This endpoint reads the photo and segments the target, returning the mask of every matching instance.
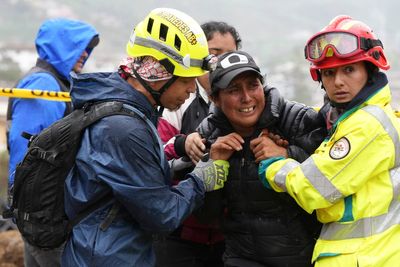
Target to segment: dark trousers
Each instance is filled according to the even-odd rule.
[[[156,267],[223,267],[222,255],[224,251],[224,242],[220,242],[212,245],[201,244],[180,239],[167,237],[169,238],[160,238],[154,242],[154,248],[156,255]]]
[[[61,257],[64,247],[64,245],[54,249],[49,250],[45,250],[31,245],[26,241],[24,239],[24,267],[56,267],[61,266]]]

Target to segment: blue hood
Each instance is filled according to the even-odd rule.
[[[36,48],[40,58],[51,64],[64,79],[68,80],[69,74],[85,49],[90,56],[90,54],[94,46],[96,46],[98,42],[98,38],[93,39],[94,37],[98,37],[98,32],[90,25],[80,21],[64,19],[53,19],[49,20],[46,20],[41,26],[36,38]],[[97,42],[90,42],[97,39]]]
[[[70,93],[73,107],[76,109],[81,108],[86,102],[92,102],[116,100],[133,105],[142,111],[155,125],[158,117],[156,110],[152,106],[147,98],[141,93],[133,88],[123,79],[120,76],[117,72],[109,72],[89,73],[77,74],[71,71],[71,89]]]

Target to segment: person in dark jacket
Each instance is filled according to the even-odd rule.
[[[98,33],[94,27],[84,22],[80,21],[59,18],[47,20],[41,25],[35,41],[38,58],[35,66],[16,84],[17,88],[46,90],[51,91],[69,91],[70,83],[70,72],[73,71],[77,73],[81,72],[86,61],[94,48],[99,42]],[[28,140],[20,135],[25,132],[33,135],[37,134],[61,118],[70,111],[70,107],[64,102],[53,101],[38,99],[32,99],[10,98],[7,114],[8,126],[8,146],[10,155],[9,166],[9,191],[11,191],[14,181],[14,173],[16,166],[23,158],[28,146]],[[38,266],[44,267],[49,266],[54,267],[60,265],[62,247],[50,250],[44,250],[25,242],[24,254],[25,266],[33,267]]]
[[[192,215],[185,220],[181,226],[168,236],[159,238],[154,246],[156,254],[158,267],[184,267],[197,266],[212,267],[223,266],[222,256],[224,249],[223,235],[218,221],[206,224],[199,222],[195,215]],[[185,174],[193,170],[194,165],[184,153],[184,146],[186,135],[194,132],[202,120],[209,114],[210,104],[211,102],[208,96],[211,92],[209,81],[209,72],[196,79],[196,89],[195,93],[191,93],[189,97],[179,109],[171,111],[167,109],[163,110],[163,115],[160,119],[158,125],[158,129],[161,139],[165,143],[164,148],[167,157],[174,169],[174,178],[176,182],[185,177]],[[234,51],[240,48],[241,44],[240,36],[234,27],[224,22],[216,21],[209,21],[201,25],[207,39],[209,53],[217,56],[226,52]]]
[[[281,96],[276,88],[263,86],[263,78],[258,67],[251,56],[245,52],[237,51],[221,55],[216,70],[210,73],[212,93],[211,97],[216,106],[215,112],[202,122],[198,130],[200,146],[196,143],[188,144],[188,155],[200,157],[199,152],[203,152],[209,144],[220,144],[230,149],[231,153],[228,180],[224,189],[220,193],[220,200],[207,207],[203,207],[204,216],[225,212],[223,227],[225,238],[224,266],[244,266],[248,267],[263,266],[310,266],[312,250],[321,227],[315,218],[297,207],[296,203],[284,195],[265,190],[258,179],[258,165],[261,160],[274,156],[291,157],[303,161],[317,148],[326,135],[326,127],[323,117],[310,107],[286,100]]]
[[[167,234],[176,229],[193,210],[202,204],[205,192],[222,188],[228,171],[227,155],[223,148],[218,148],[218,144],[212,146],[213,156],[208,161],[200,162],[186,178],[176,185],[172,185],[169,168],[156,127],[159,114],[159,108],[178,109],[194,90],[196,77],[204,74],[215,58],[209,56],[206,38],[199,24],[186,14],[174,9],[158,8],[151,11],[146,18],[135,27],[127,45],[128,56],[120,66],[118,72],[108,73],[91,73],[73,76],[71,95],[74,108],[81,108],[89,102],[122,101],[128,109],[132,105],[144,115],[135,117],[119,115],[106,117],[85,129],[75,163],[65,182],[65,211],[70,220],[91,204],[111,195],[112,199],[106,204],[87,216],[74,227],[65,248],[62,258],[62,266],[135,266],[146,267],[155,265],[155,257],[153,247],[153,234]]]

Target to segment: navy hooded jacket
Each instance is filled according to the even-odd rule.
[[[200,179],[189,174],[187,179],[175,186],[171,186],[168,161],[160,162],[159,147],[149,126],[140,118],[122,115],[113,115],[102,119],[85,130],[75,164],[66,180],[65,187],[65,210],[71,220],[91,202],[99,200],[107,195],[112,194],[113,200],[89,215],[73,228],[72,234],[66,245],[62,259],[62,266],[155,266],[155,258],[152,246],[152,233],[169,233],[177,228],[186,217],[197,207],[202,204],[204,196],[204,185]],[[156,113],[146,97],[136,90],[116,73],[96,73],[90,74],[73,75],[71,94],[74,108],[80,108],[87,102],[118,100],[137,108],[156,125],[157,118]],[[101,230],[100,225],[116,200],[122,205],[117,216],[105,231]]]

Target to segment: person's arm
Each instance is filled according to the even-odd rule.
[[[278,156],[286,158],[288,157],[287,146],[288,148],[288,142],[282,138],[278,135],[270,133],[267,129],[263,129],[260,133],[259,136],[250,141],[250,148],[254,154],[255,160],[258,163],[263,160],[274,157],[278,157]]]
[[[177,136],[177,139],[175,141],[175,149],[178,153],[188,157],[195,163],[199,161],[203,156],[206,152],[206,147],[208,143],[209,145],[215,141],[214,136],[219,136],[218,132],[219,132],[213,121],[216,115],[214,112],[202,120],[202,121],[196,129],[196,131],[186,136]]]
[[[179,134],[179,130],[170,123],[166,118],[162,117],[161,117],[158,122],[157,129],[161,139],[163,141],[164,145],[164,151],[168,160],[175,159],[179,158],[179,157],[175,151],[174,145],[176,137],[175,136]]]
[[[197,163],[203,156],[206,151],[206,144],[205,146],[206,139],[215,129],[212,123],[209,122],[209,118],[214,115],[212,114],[207,117],[202,120],[202,121],[196,129],[196,131],[188,135],[178,135],[175,137],[174,148],[178,155],[183,156],[189,157],[192,161],[192,162]]]
[[[91,147],[89,155],[83,155],[86,159],[81,163],[78,157],[76,163],[78,168],[84,168],[88,165],[96,172],[95,176],[110,187],[115,197],[140,225],[142,229],[154,232],[169,232],[177,228],[181,223],[194,209],[202,204],[204,194],[207,189],[201,178],[194,174],[187,175],[187,179],[174,186],[169,183],[169,170],[167,161],[160,163],[158,145],[154,144],[151,132],[141,120],[125,116],[112,116],[101,121],[107,126],[95,127],[96,131],[92,131],[91,136],[85,142],[89,143]]]
[[[393,160],[395,147],[389,135],[385,134],[381,124],[369,114],[359,110],[351,119],[346,120],[330,139],[323,142],[313,155],[301,164],[293,159],[273,158],[262,161],[259,168],[260,179],[266,187],[271,188],[278,192],[288,192],[303,209],[310,213],[314,210],[320,210],[319,218],[323,223],[323,209],[336,205],[343,210],[345,197],[350,196],[359,191],[374,175],[388,170],[388,164]],[[356,121],[365,121],[362,125]],[[384,157],[375,155],[387,155]]]
[[[289,158],[293,158],[297,161],[302,162],[309,157],[327,136],[326,124],[324,118],[314,109],[301,104],[285,100],[284,108],[282,111],[280,121],[280,128],[285,135],[284,137],[289,143],[287,150],[287,154]]]

